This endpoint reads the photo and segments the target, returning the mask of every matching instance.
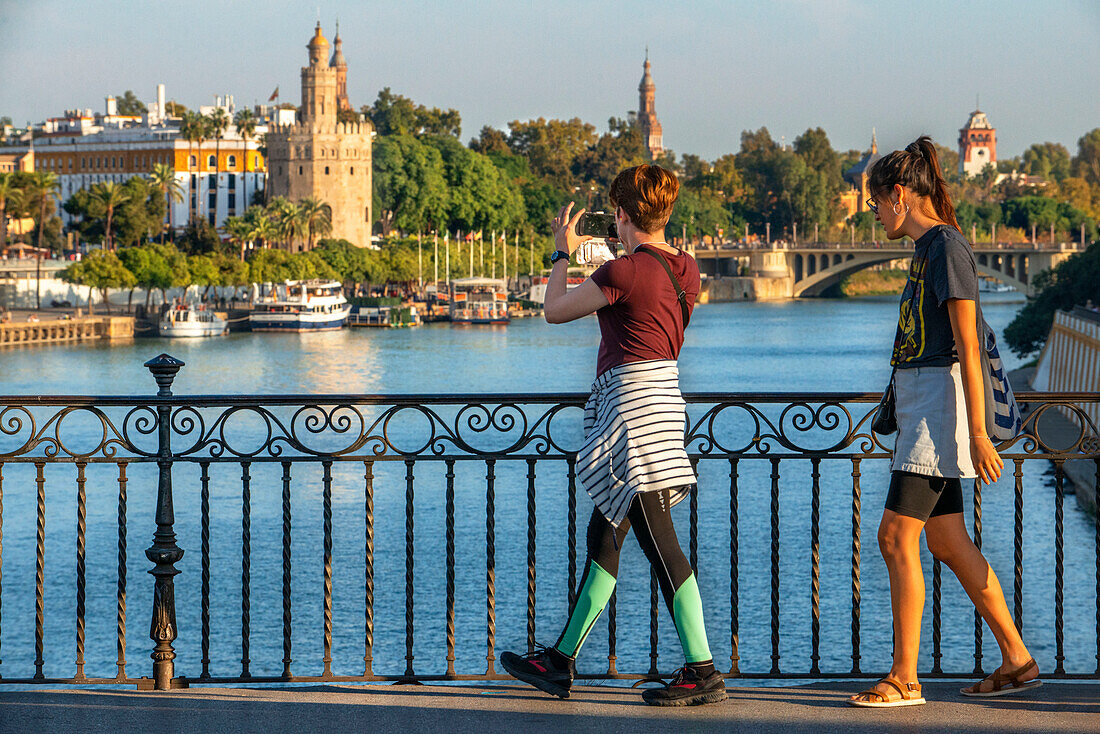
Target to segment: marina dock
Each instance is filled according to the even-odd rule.
[[[105,339],[111,340],[130,339],[134,336],[134,318],[130,316],[108,316],[104,315],[73,318],[49,318],[36,321],[27,321],[24,315],[20,321],[15,320],[5,323],[0,323],[0,346],[13,345],[29,345],[56,344]]]

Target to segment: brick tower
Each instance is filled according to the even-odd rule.
[[[638,88],[639,95],[638,121],[643,137],[643,142],[653,160],[659,157],[664,151],[662,139],[662,128],[655,112],[655,86],[651,74],[651,68],[647,50],[644,65],[644,73]]]
[[[301,69],[301,107],[295,125],[273,125],[267,137],[268,198],[282,196],[294,201],[312,197],[328,204],[332,211],[332,230],[328,237],[345,239],[358,246],[369,246],[372,220],[372,124],[368,121],[337,123],[339,66],[330,65],[328,57],[329,45],[318,24],[308,45],[309,65]],[[338,46],[332,61],[342,60]],[[292,249],[301,249],[303,242],[292,243]]]
[[[961,129],[958,142],[959,148],[959,172],[962,177],[977,175],[982,172],[986,165],[996,163],[996,130],[990,124],[985,113],[977,109],[971,113],[965,126]]]
[[[336,30],[336,34],[333,41],[334,50],[329,65],[336,69],[337,95],[337,104],[339,110],[350,110],[351,108],[347,93],[347,64],[342,51],[342,40],[339,33],[339,26],[337,22]]]

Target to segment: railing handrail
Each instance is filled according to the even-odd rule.
[[[584,403],[590,395],[586,392],[562,393],[336,393],[258,394],[179,394],[168,397],[117,395],[0,395],[0,405],[52,406],[63,405],[75,407],[89,405],[113,407],[126,406],[163,406],[184,405],[192,407],[214,407],[247,404],[279,405],[352,403],[363,405],[378,405],[455,404],[472,400],[485,403],[538,404]],[[787,392],[683,392],[682,396],[687,403],[754,402],[759,403],[781,403],[807,401],[817,403],[873,403],[881,398],[882,392],[837,392],[791,391]],[[1063,401],[1091,403],[1100,401],[1100,392],[1084,391],[1015,391],[1016,397],[1026,402]]]

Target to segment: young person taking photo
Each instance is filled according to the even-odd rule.
[[[999,478],[1004,465],[987,434],[979,317],[977,270],[972,249],[960,230],[932,140],[924,135],[903,149],[886,155],[875,164],[869,177],[870,207],[892,241],[908,235],[915,244],[909,275],[901,300],[899,323],[892,355],[897,427],[890,486],[878,534],[879,545],[888,569],[894,634],[893,661],[888,675],[871,688],[848,699],[853,706],[888,707],[924,704],[916,674],[925,588],[918,543],[923,530],[929,551],[953,572],[996,638],[1003,662],[989,677],[961,691],[966,696],[991,697],[1021,692],[1039,685],[1039,670],[1016,629],[997,577],[966,531],[963,515],[962,480],[977,479],[989,485]]]
[[[573,203],[564,206],[552,222],[556,248],[544,304],[545,319],[552,324],[566,323],[596,312],[602,336],[597,357],[597,376],[584,412],[585,441],[577,457],[578,477],[595,504],[587,532],[587,560],[575,603],[557,643],[523,655],[503,651],[500,664],[514,677],[561,698],[568,697],[575,673],[575,657],[615,588],[621,546],[631,528],[655,573],[681,642],[686,662],[666,687],[645,689],[642,697],[650,705],[678,706],[718,702],[727,698],[723,675],[714,668],[703,621],[702,606],[695,575],[678,543],[670,512],[697,481],[684,446],[685,406],[679,390],[677,360],[700,284],[698,267],[690,255],[664,242],[664,231],[680,188],[674,174],[655,165],[642,165],[622,171],[613,182],[608,196],[616,209],[617,234],[627,254],[604,264],[583,284],[567,292],[567,271],[570,255],[589,238],[575,232],[583,210],[571,215]]]

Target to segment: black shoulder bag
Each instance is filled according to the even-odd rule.
[[[688,306],[686,293],[678,281],[673,274],[667,261],[661,254],[649,249],[641,251],[654,257],[662,266],[672,283],[680,305],[682,314],[684,328],[686,328],[690,319],[690,315]]]

